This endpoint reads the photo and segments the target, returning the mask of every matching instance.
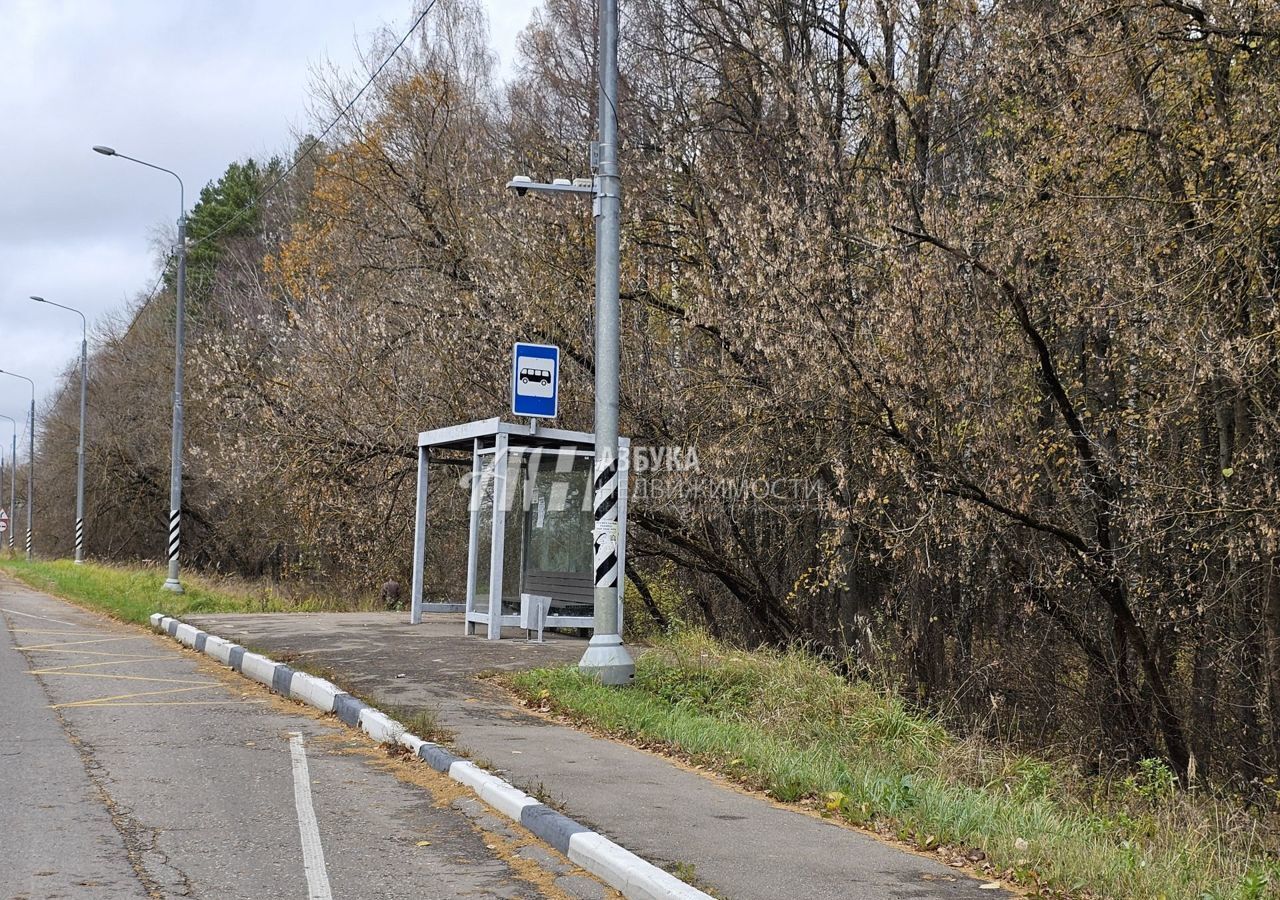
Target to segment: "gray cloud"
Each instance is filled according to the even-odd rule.
[[[40,399],[53,392],[56,378],[78,353],[78,318],[25,299],[35,293],[84,310],[91,323],[123,307],[155,281],[159,236],[170,233],[179,209],[175,182],[164,174],[90,152],[93,144],[105,144],[180,172],[186,184],[187,204],[233,160],[290,153],[295,136],[309,126],[310,86],[316,67],[333,65],[344,71],[360,71],[360,51],[384,24],[399,33],[413,19],[413,0],[225,0],[175,3],[162,0],[0,0],[0,115],[3,155],[0,167],[0,366],[35,378]],[[536,0],[488,0],[494,47],[509,66],[517,34],[528,21]],[[0,413],[22,419],[30,399],[27,384],[0,376]],[[8,450],[8,422],[0,424],[0,443]]]

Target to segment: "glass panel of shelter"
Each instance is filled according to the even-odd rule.
[[[590,450],[533,448],[510,446],[505,454],[507,493],[503,526],[502,616],[519,616],[522,592],[551,598],[548,624],[554,626],[556,617],[589,617],[593,615],[594,579],[591,535],[594,522],[591,506],[592,454]],[[494,452],[483,455],[473,493],[473,502],[478,503],[477,551],[475,561],[475,590],[471,607],[478,611],[488,610],[493,516]]]
[[[553,598],[548,612],[553,615],[592,616],[594,601],[594,578],[591,534],[594,523],[591,505],[592,456],[587,452],[558,452],[550,459],[536,451],[526,457],[523,482],[525,493],[524,559],[521,568],[521,592]]]

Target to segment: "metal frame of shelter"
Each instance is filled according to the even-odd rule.
[[[465,634],[475,634],[477,624],[485,626],[487,639],[500,640],[502,627],[530,627],[527,604],[540,600],[545,618],[534,628],[594,628],[594,615],[581,615],[581,607],[593,602],[594,572],[564,573],[543,574],[541,583],[531,584],[528,554],[534,504],[531,494],[538,491],[537,474],[549,471],[535,466],[531,478],[528,459],[555,458],[558,464],[551,474],[585,476],[586,514],[589,518],[595,447],[593,434],[503,422],[498,417],[420,433],[418,437],[417,493],[410,623],[419,625],[423,611],[465,612]],[[471,466],[467,581],[465,603],[423,603],[429,474],[430,462],[465,467],[468,452]],[[519,512],[524,518],[519,530],[521,544],[519,560],[520,585],[512,592],[519,602],[519,613],[503,613],[504,573],[508,560],[506,543],[509,512]],[[488,597],[483,609],[477,606],[477,587],[481,580],[482,515],[486,496],[492,498],[488,504]],[[618,557],[620,571],[624,564],[627,511],[627,478],[619,479]],[[591,559],[591,525],[584,522],[582,545],[587,560]],[[622,623],[624,578],[619,579],[617,591],[618,623]],[[523,483],[510,484],[512,459],[520,461],[515,474]],[[630,440],[619,437],[619,453],[625,457]],[[557,612],[557,605],[567,609],[579,608],[578,614]],[[588,464],[579,471],[571,468],[579,458]],[[510,508],[518,490],[520,497],[519,509]],[[574,603],[567,602],[562,592],[574,593]],[[583,585],[569,584],[569,575]]]

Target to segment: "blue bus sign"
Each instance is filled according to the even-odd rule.
[[[517,416],[539,418],[554,418],[558,413],[559,348],[553,346],[521,343],[516,343],[514,347],[512,374],[512,412]]]

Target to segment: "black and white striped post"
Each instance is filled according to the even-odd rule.
[[[0,369],[1,374],[27,381],[31,389],[31,398],[29,422],[29,441],[28,474],[26,513],[26,537],[25,544],[26,560],[31,561],[33,553],[33,491],[35,412],[35,388],[34,381],[28,377]]]
[[[634,681],[635,665],[621,638],[618,611],[619,478],[626,475],[619,469],[618,432],[620,339],[619,322],[621,183],[618,159],[617,84],[618,15],[617,0],[600,0],[599,51],[600,58],[598,162],[594,182],[593,212],[596,228],[595,354],[595,408],[594,523],[593,538],[595,577],[593,635],[578,667],[608,685],[625,685]]]
[[[180,539],[180,510],[170,510],[167,547],[167,558],[171,572],[176,568],[179,555]],[[177,592],[181,592],[180,585]]]
[[[616,590],[618,575],[618,554],[617,550],[618,518],[618,460],[607,461],[602,456],[596,467],[594,486],[594,510],[595,528],[593,535],[595,578],[596,589],[605,588]]]

